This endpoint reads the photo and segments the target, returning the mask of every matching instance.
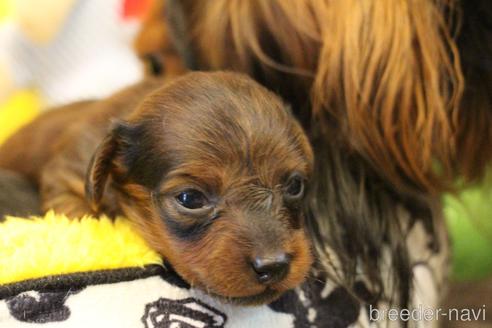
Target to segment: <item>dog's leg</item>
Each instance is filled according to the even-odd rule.
[[[95,214],[90,205],[85,198],[84,182],[88,164],[93,153],[101,138],[102,131],[94,131],[94,127],[82,126],[78,126],[76,130],[70,131],[67,139],[66,146],[62,143],[55,157],[50,160],[42,170],[40,180],[40,186],[42,207],[43,211],[53,210],[58,213],[62,213],[71,218],[79,218],[85,215]],[[103,213],[113,216],[116,211],[114,207],[115,202],[111,201],[111,192],[105,194],[105,198],[102,211]],[[75,136],[71,139],[70,135]]]
[[[83,171],[77,165],[62,157],[57,157],[48,163],[41,173],[41,188],[42,210],[47,211],[52,209],[56,212],[65,214],[69,217],[74,218],[79,218],[88,214],[92,214],[89,204],[85,201],[84,194],[84,179]]]
[[[47,211],[52,209],[56,212],[65,214],[69,217],[78,218],[88,214],[92,214],[89,204],[85,201],[84,194],[84,179],[86,162],[77,157],[81,155],[71,149],[67,149],[48,162],[41,172],[40,183],[40,187],[42,206],[42,211]]]
[[[0,221],[2,221],[5,215],[9,215],[25,217],[32,215],[38,215],[40,211],[40,201],[35,187],[25,178],[18,173],[7,170],[0,169]]]

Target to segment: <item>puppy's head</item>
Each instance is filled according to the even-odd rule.
[[[177,30],[171,30],[166,22],[167,18],[166,11],[168,13],[167,2],[162,0],[154,0],[134,41],[134,48],[136,53],[144,65],[144,71],[146,75],[151,76],[163,75],[168,76],[178,76],[184,74],[187,70],[185,63],[182,59],[184,52],[182,43],[184,38]],[[179,19],[175,19],[172,21],[179,21]]]
[[[107,176],[111,176],[111,186],[118,191],[120,204],[126,216],[135,222],[151,246],[159,252],[186,281],[210,293],[244,305],[270,301],[304,280],[312,261],[309,243],[304,229],[303,204],[312,167],[313,155],[306,137],[283,103],[273,94],[247,77],[230,73],[191,73],[164,87],[146,98],[138,110],[124,123],[118,124],[100,146],[93,159],[87,178],[87,195],[95,206],[100,202]]]

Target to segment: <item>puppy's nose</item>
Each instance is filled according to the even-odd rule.
[[[287,274],[289,270],[290,260],[290,255],[283,253],[274,254],[265,256],[259,256],[254,259],[252,263],[253,268],[257,275],[258,281],[263,284],[271,284],[282,280]]]

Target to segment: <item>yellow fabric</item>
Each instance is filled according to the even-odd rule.
[[[0,22],[8,17],[12,14],[12,5],[10,0],[0,0]]]
[[[12,134],[22,126],[30,121],[39,114],[41,106],[41,101],[39,97],[35,92],[25,90],[16,92],[6,103],[0,105],[0,144],[8,138]]]
[[[4,284],[53,275],[108,269],[138,267],[150,264],[162,264],[161,258],[156,252],[149,248],[140,235],[136,233],[129,221],[118,217],[114,222],[106,217],[98,218],[86,217],[80,220],[71,220],[62,215],[49,212],[43,218],[24,219],[12,217],[8,217],[6,221],[0,224],[0,284]]]

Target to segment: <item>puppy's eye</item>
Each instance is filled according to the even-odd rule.
[[[296,174],[289,178],[285,187],[285,197],[289,200],[296,200],[302,198],[302,197],[304,193],[304,182],[302,177]]]
[[[176,200],[177,200],[179,204],[188,209],[199,209],[204,207],[208,205],[208,201],[204,194],[201,192],[197,190],[193,189],[189,189],[180,193],[176,196]]]
[[[162,60],[158,55],[154,54],[148,54],[144,56],[144,59],[148,66],[153,76],[154,75],[160,75],[163,73],[164,69],[163,65]]]

